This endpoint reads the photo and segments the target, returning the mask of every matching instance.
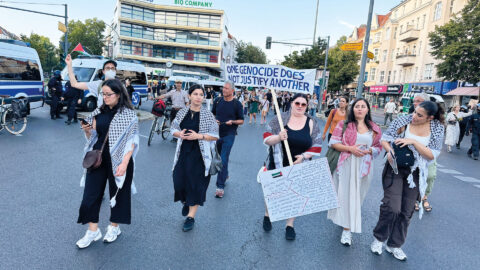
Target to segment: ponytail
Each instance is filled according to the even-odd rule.
[[[419,106],[423,108],[427,113],[430,116],[432,116],[441,123],[444,124],[445,120],[444,112],[445,114],[445,112],[442,106],[438,103],[431,101],[423,101]]]

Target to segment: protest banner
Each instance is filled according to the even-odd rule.
[[[251,64],[245,63],[240,64],[228,64],[226,67],[226,78],[232,81],[239,86],[245,86],[262,87],[271,89],[272,88],[277,90],[308,94],[312,94],[314,90],[314,86],[316,73],[316,69],[297,70],[278,65]]]
[[[270,219],[272,222],[338,208],[338,201],[327,160],[326,158],[321,158],[310,161],[279,169],[261,172],[259,174],[259,178],[263,189],[264,197]]]

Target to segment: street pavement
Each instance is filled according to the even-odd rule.
[[[0,239],[0,269],[480,269],[480,257],[478,253],[480,214],[480,185],[479,162],[466,157],[470,137],[466,137],[460,149],[448,154],[445,150],[440,156],[437,178],[430,200],[434,211],[425,214],[421,221],[416,213],[412,219],[407,240],[403,248],[409,259],[405,262],[398,261],[386,252],[380,256],[373,255],[368,248],[373,239],[372,232],[378,218],[380,201],[383,193],[381,186],[382,159],[376,159],[373,181],[362,208],[362,234],[354,234],[352,247],[345,247],[339,242],[342,229],[327,220],[325,212],[299,217],[295,223],[297,240],[289,242],[284,239],[284,221],[274,222],[272,232],[265,233],[262,228],[264,208],[261,186],[256,182],[256,175],[266,157],[266,149],[262,144],[263,126],[246,124],[239,129],[230,160],[230,175],[223,200],[214,198],[216,176],[212,177],[205,205],[199,209],[194,230],[186,233],[181,230],[184,219],[181,215],[181,204],[173,202],[172,166],[175,144],[156,135],[151,146],[147,147],[147,137],[152,121],[140,121],[140,150],[136,160],[135,182],[139,193],[132,197],[132,225],[121,225],[122,234],[115,243],[107,244],[98,241],[82,251],[74,243],[83,236],[87,227],[76,224],[82,193],[79,183],[82,173],[81,161],[83,157],[84,137],[78,125],[65,126],[62,120],[49,120],[48,107],[33,110],[23,136],[14,136],[4,131],[0,131],[0,214],[1,218]],[[108,200],[104,200],[100,215],[100,226],[103,234],[108,224],[109,212]],[[152,102],[145,102],[142,109],[149,110]]]

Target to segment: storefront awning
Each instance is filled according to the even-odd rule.
[[[459,87],[447,93],[446,95],[465,96],[478,96],[480,87]]]

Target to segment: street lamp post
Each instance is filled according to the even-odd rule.
[[[357,94],[356,96],[357,98],[361,98],[363,93],[364,79],[365,70],[369,41],[371,25],[372,16],[374,3],[374,0],[370,0],[370,4],[368,17],[367,26],[364,44],[363,47],[361,66],[360,74],[358,82],[357,90]]]

